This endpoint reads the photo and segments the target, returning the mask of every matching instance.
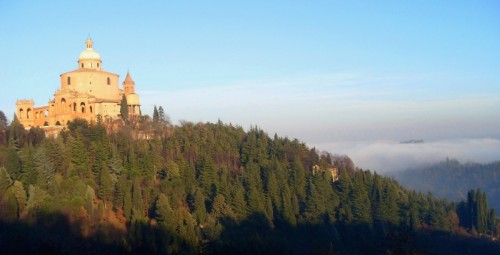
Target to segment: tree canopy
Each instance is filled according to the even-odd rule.
[[[405,189],[394,180],[366,170],[357,169],[348,157],[319,152],[298,141],[276,135],[272,138],[255,126],[246,132],[241,127],[219,123],[196,123],[184,122],[177,126],[161,124],[161,132],[146,136],[138,136],[153,124],[144,118],[138,125],[125,125],[114,131],[105,127],[103,123],[88,123],[83,120],[74,120],[55,138],[36,138],[14,121],[8,126],[9,142],[0,146],[0,239],[0,248],[8,253],[28,253],[33,250],[60,253],[64,251],[85,252],[77,249],[83,240],[93,253],[147,253],[160,254],[183,253],[247,254],[278,253],[294,254],[433,253],[461,251],[454,244],[471,242],[469,248],[479,254],[498,250],[498,244],[478,237],[497,235],[497,221],[487,203],[486,194],[479,190],[470,191],[467,200],[457,204],[425,194]],[[438,246],[429,246],[429,239],[434,240]]]

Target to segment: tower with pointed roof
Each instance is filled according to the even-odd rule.
[[[129,115],[133,116],[137,116],[140,115],[140,110],[139,95],[135,93],[135,83],[132,79],[129,72],[128,71],[125,79],[123,83],[123,90],[127,100],[128,108]]]
[[[123,90],[119,86],[119,75],[117,74],[105,71],[102,66],[102,62],[100,54],[95,50],[92,39],[88,37],[85,42],[85,49],[79,54],[77,69],[64,73],[60,75],[60,87],[54,94],[54,98],[49,100],[47,106],[35,107],[33,100],[17,100],[16,105],[16,113],[20,122],[27,128],[35,126],[44,127],[49,126],[65,126],[67,122],[77,118],[82,118],[92,122],[98,119],[107,119],[111,120],[120,118],[120,105],[123,95],[126,96],[131,117],[140,115],[140,108],[139,95],[135,93],[135,84],[128,71],[123,84]]]

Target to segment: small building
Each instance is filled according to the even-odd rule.
[[[90,122],[100,118],[113,120],[121,117],[120,112],[122,98],[124,94],[127,100],[129,117],[135,117],[141,115],[140,106],[139,95],[135,93],[135,84],[128,72],[122,85],[123,89],[119,89],[119,75],[114,73],[108,72],[103,70],[102,61],[100,55],[93,47],[93,42],[90,37],[85,41],[86,47],[79,55],[77,69],[60,75],[60,87],[54,94],[54,98],[48,101],[47,106],[40,106],[36,107],[34,100],[16,100],[16,114],[19,121],[26,128],[35,127],[58,126],[65,126],[67,122],[77,118],[85,119]]]

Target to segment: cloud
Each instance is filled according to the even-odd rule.
[[[425,164],[433,163],[441,161],[447,158],[452,158],[457,159],[462,162],[466,162],[470,161],[474,162],[485,163],[500,160],[500,139],[485,138],[483,139],[464,139],[446,140],[427,142],[419,144],[402,144],[398,142],[392,141],[354,142],[349,142],[322,144],[317,145],[318,148],[322,148],[333,153],[342,154],[346,154],[351,157],[357,166],[364,169],[368,169],[382,173],[388,173],[392,171],[404,170]]]

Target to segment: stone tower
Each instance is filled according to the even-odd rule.
[[[123,90],[127,100],[128,110],[129,114],[131,117],[140,115],[140,106],[139,95],[135,93],[135,83],[132,79],[129,72],[128,71],[125,79],[123,83]]]

